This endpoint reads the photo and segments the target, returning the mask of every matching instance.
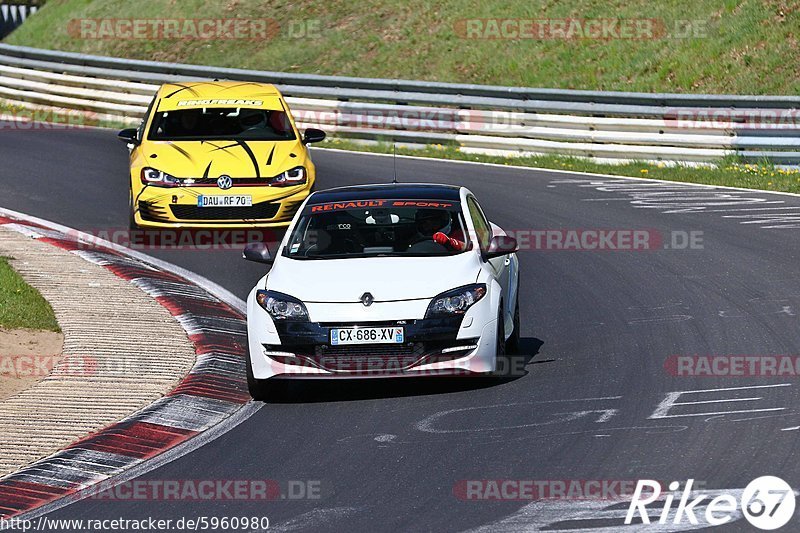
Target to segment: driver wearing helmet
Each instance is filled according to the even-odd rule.
[[[433,243],[451,250],[464,250],[465,243],[457,239],[447,236],[452,230],[452,220],[449,212],[441,209],[419,209],[415,215],[416,234],[410,247],[422,252],[420,243]]]
[[[179,111],[167,113],[163,124],[161,127],[161,133],[171,136],[190,136],[197,133],[198,126],[202,117],[202,109],[191,108]]]
[[[262,110],[256,109],[241,109],[239,116],[239,123],[242,131],[263,130],[267,124],[266,114]]]

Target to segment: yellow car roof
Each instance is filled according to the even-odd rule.
[[[207,82],[178,82],[165,84],[159,89],[158,96],[160,100],[157,111],[164,112],[189,108],[218,107],[246,107],[276,110],[283,110],[279,91],[271,84],[241,81],[211,81]]]

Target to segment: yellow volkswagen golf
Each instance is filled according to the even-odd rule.
[[[243,228],[284,226],[289,223],[298,207],[310,193],[315,181],[315,169],[305,145],[325,139],[325,132],[308,128],[301,137],[283,96],[270,84],[236,81],[165,84],[159,89],[139,127],[120,131],[119,138],[127,143],[130,150],[130,188],[131,228],[226,226]]]

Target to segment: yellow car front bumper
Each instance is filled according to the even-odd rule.
[[[310,187],[305,184],[293,187],[236,187],[223,191],[215,188],[199,187],[182,187],[170,188],[148,187],[140,191],[132,200],[133,221],[139,228],[199,228],[216,227],[239,228],[268,227],[284,227],[288,225],[299,207],[310,193]],[[199,195],[252,196],[252,206],[244,207],[198,207],[198,199]]]

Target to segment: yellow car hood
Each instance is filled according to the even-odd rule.
[[[149,166],[180,178],[218,177],[224,174],[237,178],[274,177],[286,170],[305,164],[305,151],[301,141],[240,141],[224,140],[222,141],[149,141],[142,147],[144,156]]]

